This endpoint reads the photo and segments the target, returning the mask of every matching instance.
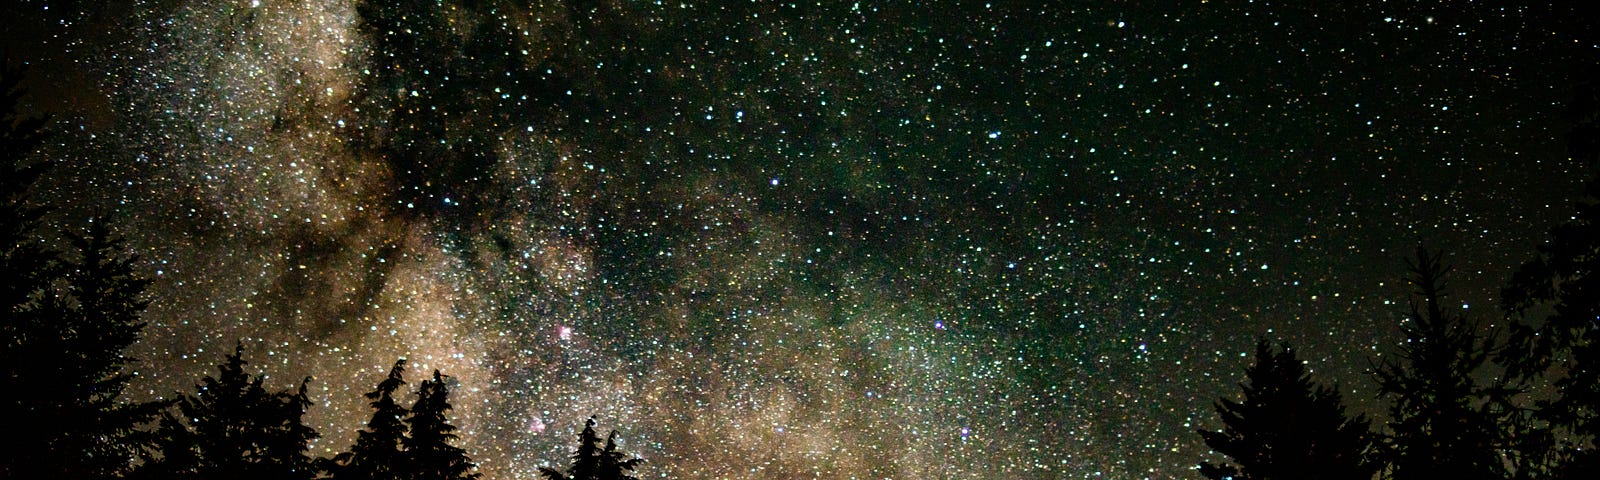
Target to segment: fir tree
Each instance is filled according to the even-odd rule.
[[[310,403],[306,394],[307,378],[296,391],[268,392],[263,386],[263,378],[246,373],[241,343],[219,368],[218,375],[203,378],[194,395],[179,399],[177,416],[169,411],[162,420],[156,434],[157,442],[139,474],[146,478],[185,479],[311,479],[315,474],[312,460],[307,452],[310,443],[318,434],[310,427],[303,424],[302,417]]]
[[[35,237],[45,209],[31,203],[31,186],[49,167],[48,162],[32,162],[31,155],[44,139],[44,118],[21,116],[16,107],[24,92],[20,85],[22,71],[6,63],[0,73],[0,279],[0,316],[0,339],[0,388],[12,393],[5,396],[3,407],[21,421],[16,431],[8,432],[0,446],[0,478],[28,478],[42,476],[49,468],[40,460],[48,445],[48,422],[58,415],[53,400],[63,396],[46,391],[40,396],[20,394],[37,390],[36,382],[50,380],[50,374],[33,369],[41,355],[48,353],[45,342],[55,342],[55,337],[46,318],[52,315],[42,309],[50,283],[56,274],[57,253],[45,247]]]
[[[390,480],[401,477],[405,470],[406,455],[403,450],[406,432],[406,425],[403,420],[408,412],[393,397],[404,384],[405,359],[400,359],[395,363],[387,377],[379,383],[375,390],[364,394],[374,411],[365,429],[359,432],[355,443],[349,451],[338,454],[329,470],[335,480]]]
[[[1421,303],[1413,302],[1408,321],[1400,328],[1405,339],[1396,359],[1382,362],[1375,372],[1381,395],[1390,400],[1390,431],[1385,452],[1392,478],[1402,480],[1416,478],[1490,479],[1507,477],[1506,461],[1499,453],[1504,440],[1492,399],[1497,393],[1475,381],[1473,376],[1487,366],[1493,343],[1478,334],[1478,324],[1445,309],[1448,267],[1442,264],[1440,255],[1430,253],[1419,246],[1408,279]]]
[[[597,423],[596,417],[591,417],[586,421],[586,425],[579,435],[579,444],[571,457],[572,463],[566,474],[549,467],[540,467],[540,473],[549,480],[590,480],[598,478],[600,454],[599,456],[600,441],[594,429]]]
[[[1538,255],[1518,268],[1502,294],[1502,307],[1517,319],[1504,360],[1522,378],[1549,377],[1556,388],[1557,396],[1539,405],[1539,419],[1553,426],[1564,441],[1555,453],[1562,461],[1558,471],[1567,478],[1600,478],[1600,394],[1600,338],[1595,333],[1600,324],[1600,246],[1600,171],[1590,178],[1570,220],[1551,229],[1548,240],[1538,247]],[[1586,161],[1592,170],[1600,164],[1600,82],[1600,76],[1591,71],[1589,79],[1579,84],[1566,116],[1574,124],[1566,139],[1572,157]]]
[[[594,428],[597,423],[596,417],[590,417],[586,422],[585,428],[579,435],[579,445],[572,457],[572,464],[566,473],[550,468],[540,466],[540,473],[548,480],[638,480],[629,474],[643,462],[643,460],[620,452],[615,441],[618,433],[614,430],[609,434],[603,448]]]
[[[43,245],[37,231],[46,209],[32,204],[28,195],[33,183],[48,169],[48,162],[31,162],[29,156],[44,138],[42,118],[26,118],[18,115],[20,70],[6,68],[0,75],[0,197],[0,279],[0,335],[7,339],[0,347],[0,388],[12,393],[1,405],[15,415],[0,451],[0,478],[106,478],[124,473],[137,449],[136,428],[150,419],[162,408],[158,403],[126,403],[119,398],[132,376],[126,369],[134,362],[124,351],[138,339],[144,325],[140,319],[148,303],[141,297],[148,282],[134,274],[135,257],[123,253],[123,244],[103,223],[92,221],[84,235],[69,235],[75,254],[65,256]]]
[[[32,203],[31,186],[53,165],[47,161],[35,161],[31,155],[45,140],[44,125],[47,118],[23,116],[17,109],[20,99],[25,92],[20,86],[22,70],[0,65],[0,130],[0,242],[0,274],[7,280],[0,283],[0,306],[6,308],[7,319],[0,327],[6,329],[7,338],[22,340],[15,316],[32,305],[52,278],[51,264],[56,258],[55,252],[43,246],[35,237],[46,208]],[[0,358],[7,367],[17,365],[17,358]],[[13,344],[7,344],[6,354],[12,353]]]
[[[69,299],[76,300],[59,319],[62,344],[58,353],[61,364],[45,370],[55,372],[60,387],[71,395],[63,404],[63,421],[52,426],[60,435],[51,447],[67,471],[76,472],[86,477],[110,477],[124,472],[138,452],[136,439],[139,427],[154,419],[167,404],[155,402],[127,402],[119,399],[134,375],[127,370],[137,361],[124,353],[138,339],[145,325],[141,317],[149,303],[142,294],[150,281],[136,275],[133,266],[138,257],[126,254],[123,240],[113,236],[104,221],[93,221],[84,235],[68,234],[77,257],[66,262],[65,289]]]
[[[433,378],[422,382],[415,402],[406,421],[409,427],[410,435],[403,441],[408,460],[407,464],[408,478],[416,480],[468,480],[478,478],[480,474],[473,472],[477,465],[472,463],[465,450],[452,444],[459,438],[454,432],[457,428],[448,421],[447,412],[452,408],[448,400],[449,386],[439,371],[435,370]]]
[[[1368,479],[1377,471],[1376,466],[1365,457],[1370,444],[1367,420],[1363,416],[1347,417],[1338,390],[1318,385],[1305,370],[1304,365],[1286,345],[1275,351],[1263,340],[1257,344],[1255,363],[1246,372],[1246,381],[1240,384],[1244,400],[1220,399],[1215,406],[1224,424],[1221,431],[1198,431],[1212,451],[1231,457],[1231,463],[1202,462],[1198,470],[1208,478],[1243,480],[1304,479]]]
[[[598,478],[604,480],[639,480],[635,477],[628,474],[643,463],[642,459],[636,457],[632,458],[620,451],[616,442],[619,433],[614,430],[608,435],[604,449],[600,452],[599,473]]]

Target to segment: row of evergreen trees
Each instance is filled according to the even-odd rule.
[[[1525,411],[1515,407],[1522,391],[1497,379],[1489,381],[1492,341],[1478,333],[1480,325],[1444,308],[1446,268],[1438,255],[1419,249],[1408,282],[1416,287],[1418,299],[1400,330],[1405,339],[1396,353],[1375,364],[1372,373],[1387,404],[1389,421],[1377,432],[1365,415],[1348,416],[1339,389],[1315,382],[1291,347],[1258,342],[1254,364],[1247,368],[1242,401],[1224,398],[1215,405],[1224,429],[1198,432],[1213,451],[1231,457],[1228,463],[1201,462],[1199,472],[1211,479],[1368,479],[1382,472],[1385,478],[1507,479],[1537,470],[1544,474],[1525,477],[1546,478],[1550,465],[1529,465],[1524,453],[1549,451],[1550,444],[1533,445],[1525,424],[1516,423]]]
[[[1372,373],[1387,407],[1387,420],[1375,429],[1368,418],[1347,415],[1338,389],[1315,382],[1290,347],[1260,342],[1243,384],[1243,400],[1221,399],[1215,406],[1224,428],[1198,432],[1212,451],[1229,457],[1226,463],[1201,462],[1199,472],[1211,479],[1435,479],[1600,479],[1600,299],[1600,175],[1586,183],[1585,196],[1569,221],[1555,228],[1534,259],[1521,266],[1501,293],[1506,322],[1497,328],[1446,306],[1448,269],[1437,254],[1418,248],[1407,282],[1415,289],[1411,310],[1400,331],[1404,339],[1396,353],[1374,364]],[[1568,113],[1574,127],[1567,140],[1572,156],[1600,167],[1600,89],[1593,81],[1580,85]]]
[[[124,352],[141,337],[147,280],[135,274],[136,256],[127,254],[123,240],[113,235],[104,221],[91,219],[81,232],[64,233],[66,252],[52,248],[39,231],[47,210],[29,196],[34,183],[53,166],[51,160],[31,160],[32,152],[43,143],[45,119],[18,114],[21,71],[8,65],[0,73],[0,280],[0,403],[14,422],[0,438],[0,479],[201,479],[470,480],[480,476],[449,420],[449,378],[438,371],[419,385],[409,408],[402,406],[405,360],[399,360],[374,390],[365,394],[374,413],[349,450],[330,459],[314,458],[308,450],[318,433],[302,420],[312,403],[307,396],[308,377],[294,390],[269,391],[260,375],[247,372],[242,343],[219,365],[217,375],[203,377],[194,392],[170,401],[135,402],[122,398],[136,360]],[[628,474],[643,461],[618,451],[615,430],[602,445],[589,419],[567,474],[547,467],[540,472],[550,480],[637,480]]]
[[[155,428],[143,443],[146,450],[128,477],[156,479],[203,479],[229,477],[250,479],[308,479],[317,478],[364,480],[374,479],[465,480],[479,477],[466,451],[454,444],[459,439],[446,414],[451,408],[447,378],[436,370],[430,380],[423,380],[409,409],[401,406],[394,396],[403,384],[404,360],[398,361],[376,390],[366,394],[375,412],[351,449],[330,459],[314,459],[307,450],[318,433],[301,421],[311,403],[306,394],[307,378],[298,389],[272,392],[263,387],[263,378],[246,373],[241,344],[218,368],[218,375],[203,378],[195,393],[176,400],[176,408],[163,411]]]

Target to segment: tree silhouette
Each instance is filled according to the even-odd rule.
[[[1595,332],[1600,323],[1600,257],[1600,170],[1585,183],[1584,196],[1577,202],[1575,214],[1566,222],[1551,229],[1547,242],[1538,247],[1538,256],[1520,266],[1502,293],[1502,308],[1522,321],[1514,323],[1505,361],[1514,373],[1526,378],[1546,376],[1552,380],[1558,395],[1540,404],[1540,418],[1558,428],[1565,444],[1558,453],[1565,458],[1561,470],[1569,478],[1600,478],[1600,452],[1596,449],[1600,431],[1600,339]],[[1579,84],[1566,116],[1574,123],[1568,135],[1568,150],[1574,158],[1586,160],[1592,170],[1600,160],[1600,76],[1591,72],[1589,79]]]
[[[6,281],[0,283],[0,302],[6,309],[7,320],[2,327],[8,330],[3,333],[17,333],[19,309],[27,307],[51,278],[50,263],[56,259],[56,254],[35,240],[34,236],[47,209],[31,202],[31,187],[52,165],[47,161],[33,161],[29,157],[45,138],[43,127],[47,118],[22,116],[17,110],[18,102],[25,92],[20,86],[22,70],[0,65],[0,128],[0,241],[0,274],[4,274]],[[2,364],[10,367],[18,364],[13,357]],[[12,353],[8,343],[6,353]],[[20,338],[13,334],[7,338]]]
[[[1446,276],[1450,269],[1442,264],[1441,256],[1418,246],[1408,279],[1421,303],[1413,302],[1408,319],[1401,329],[1405,339],[1396,358],[1381,363],[1375,371],[1381,395],[1390,401],[1390,430],[1385,453],[1390,465],[1390,474],[1394,479],[1428,478],[1484,479],[1510,476],[1499,450],[1504,441],[1492,398],[1498,393],[1475,382],[1473,375],[1487,366],[1493,345],[1491,341],[1478,335],[1478,325],[1461,314],[1447,311],[1443,304],[1447,294]]]
[[[72,395],[63,403],[62,418],[48,427],[61,433],[52,447],[65,470],[93,477],[104,477],[125,472],[131,459],[138,453],[138,428],[154,419],[167,404],[158,402],[127,402],[118,400],[134,375],[126,370],[137,361],[123,353],[138,339],[145,325],[141,317],[149,303],[142,295],[150,280],[136,276],[133,266],[138,257],[125,254],[124,240],[112,235],[104,221],[95,221],[84,234],[67,234],[76,256],[65,263],[65,291],[75,301],[58,320],[61,343],[55,361],[61,362],[43,370],[56,376],[57,386]]]
[[[317,436],[315,430],[303,424],[302,417],[310,403],[306,393],[307,377],[296,391],[267,392],[263,386],[263,378],[245,373],[241,342],[218,368],[218,375],[203,377],[195,395],[182,397],[178,403],[179,416],[167,411],[156,432],[156,443],[139,474],[147,478],[190,479],[230,478],[237,479],[312,479],[316,474],[311,457],[307,453],[309,442]]]
[[[417,480],[468,480],[477,478],[481,475],[472,471],[476,468],[464,450],[452,444],[459,438],[454,432],[457,428],[449,423],[446,414],[452,407],[448,401],[449,387],[441,373],[435,369],[432,379],[422,381],[410,415],[406,420],[411,434],[403,442],[406,450],[408,477]]]
[[[379,383],[375,390],[364,394],[374,411],[366,429],[359,431],[356,442],[349,451],[338,454],[329,470],[335,480],[388,480],[398,478],[403,474],[406,456],[402,449],[406,431],[406,425],[403,420],[408,412],[395,400],[394,395],[405,383],[403,379],[406,360],[397,360],[387,377]]]
[[[585,429],[579,435],[579,444],[572,457],[572,464],[566,473],[547,467],[540,467],[540,474],[548,480],[639,480],[630,474],[644,460],[620,452],[616,443],[618,432],[614,430],[609,434],[603,448],[594,428],[598,422],[594,416],[587,419]]]
[[[1347,417],[1337,389],[1318,385],[1305,370],[1302,363],[1286,345],[1275,351],[1264,339],[1257,343],[1255,362],[1246,372],[1246,381],[1242,383],[1243,401],[1220,399],[1215,406],[1224,424],[1221,431],[1198,431],[1212,451],[1231,457],[1231,463],[1201,462],[1199,472],[1211,479],[1257,480],[1270,479],[1367,479],[1377,472],[1376,465],[1364,456],[1370,445],[1367,419],[1361,416]]]
[[[614,430],[608,435],[605,446],[601,453],[601,458],[598,478],[604,480],[639,480],[635,477],[628,474],[638,466],[643,463],[642,459],[636,457],[632,458],[618,450],[618,446],[616,442],[618,432]]]
[[[7,67],[0,74],[0,207],[0,320],[0,335],[7,341],[0,345],[0,388],[9,392],[2,405],[15,419],[0,448],[0,478],[105,478],[123,473],[138,450],[137,427],[152,418],[163,407],[156,403],[126,403],[118,399],[132,376],[124,370],[135,361],[123,352],[138,339],[144,325],[140,318],[148,303],[141,297],[148,282],[133,273],[136,257],[125,254],[123,244],[103,223],[92,220],[84,234],[67,234],[74,252],[67,256],[44,246],[37,232],[46,208],[32,204],[29,193],[33,184],[49,167],[49,161],[31,162],[28,157],[44,138],[43,118],[29,118],[18,115],[20,70]]]

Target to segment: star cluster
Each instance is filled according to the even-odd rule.
[[[43,188],[64,227],[92,214],[109,214],[143,257],[154,300],[139,355],[141,397],[185,391],[239,339],[272,383],[312,376],[319,454],[346,449],[367,413],[360,399],[398,358],[454,376],[464,443],[489,479],[525,478],[562,457],[583,419],[597,414],[647,460],[645,476],[673,478],[1164,478],[1187,476],[1206,452],[1193,429],[1212,426],[1211,400],[1231,393],[1256,336],[1286,339],[1369,410],[1368,359],[1390,353],[1404,302],[1402,255],[1419,241],[1454,252],[1460,301],[1478,315],[1494,316],[1493,291],[1566,209],[1583,172],[1562,153],[1561,102],[1596,47],[1576,11],[1503,2],[1178,2],[1174,5],[853,2],[179,1],[148,0],[109,8],[26,0],[8,10],[7,45],[33,67],[30,103],[57,116],[50,156],[64,160]]]

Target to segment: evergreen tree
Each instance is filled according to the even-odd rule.
[[[1242,383],[1243,401],[1220,399],[1215,406],[1224,424],[1221,431],[1198,431],[1212,451],[1231,457],[1231,463],[1201,462],[1199,471],[1208,478],[1219,480],[1332,479],[1369,479],[1376,473],[1376,465],[1364,456],[1370,445],[1368,421],[1362,416],[1347,417],[1337,389],[1318,385],[1305,370],[1304,365],[1286,345],[1276,351],[1263,339],[1257,345],[1255,363],[1246,372],[1246,381]]]
[[[597,423],[596,417],[591,417],[586,421],[586,425],[579,435],[579,444],[571,458],[573,463],[565,474],[557,470],[546,467],[540,467],[540,473],[549,480],[590,480],[598,478],[599,466],[600,440],[594,429]]]
[[[405,470],[406,455],[403,450],[406,432],[406,425],[403,420],[408,412],[394,399],[394,395],[404,384],[405,359],[400,359],[395,363],[387,377],[379,383],[375,390],[365,394],[374,412],[365,429],[359,432],[356,442],[349,451],[338,454],[329,469],[334,480],[390,480],[401,477]]]
[[[245,372],[246,361],[241,357],[243,347],[240,343],[218,368],[218,375],[203,377],[195,395],[182,397],[178,403],[178,416],[169,410],[161,421],[156,434],[156,444],[140,472],[143,477],[170,479],[312,479],[316,473],[308,452],[309,444],[318,434],[310,427],[303,424],[302,417],[310,403],[305,390],[310,378],[302,382],[297,391],[268,392],[263,386],[263,378]]]
[[[1447,311],[1443,304],[1446,297],[1448,267],[1442,265],[1441,256],[1419,247],[1410,268],[1409,284],[1415,287],[1421,306],[1413,302],[1408,320],[1400,329],[1405,338],[1397,358],[1383,362],[1375,371],[1381,395],[1389,399],[1391,423],[1385,451],[1392,478],[1400,480],[1416,478],[1493,479],[1511,476],[1500,450],[1505,441],[1493,400],[1497,393],[1475,381],[1473,376],[1487,366],[1493,343],[1478,334],[1479,325],[1460,314]]]
[[[1540,419],[1554,426],[1565,443],[1557,453],[1563,460],[1560,473],[1568,478],[1600,478],[1600,389],[1600,338],[1595,333],[1600,324],[1600,259],[1600,171],[1585,184],[1584,196],[1576,205],[1577,212],[1568,221],[1550,230],[1549,239],[1538,247],[1538,256],[1519,267],[1502,293],[1502,308],[1517,318],[1505,360],[1515,373],[1527,379],[1545,376],[1552,379],[1558,395],[1539,406]],[[1585,160],[1593,170],[1600,160],[1600,76],[1591,72],[1588,81],[1579,84],[1566,116],[1574,124],[1567,138],[1571,157]]]
[[[615,442],[618,432],[614,430],[609,434],[603,448],[594,428],[597,423],[596,417],[590,417],[586,422],[585,428],[579,435],[579,445],[572,457],[572,464],[566,473],[550,468],[540,466],[540,473],[548,480],[638,480],[629,474],[643,462],[643,460],[620,452]]]
[[[49,267],[56,258],[55,252],[43,246],[35,237],[46,208],[32,204],[31,187],[52,165],[47,161],[34,161],[30,155],[44,142],[45,134],[43,128],[47,118],[24,116],[16,109],[24,91],[20,86],[22,73],[20,69],[0,65],[0,129],[0,242],[0,273],[7,280],[0,283],[0,305],[5,308],[6,320],[0,327],[6,329],[7,338],[23,340],[19,335],[26,332],[19,329],[20,319],[14,318],[32,305],[52,278],[53,271]],[[16,358],[0,358],[7,371],[18,364]],[[16,341],[6,344],[5,354],[12,354]]]
[[[41,353],[47,353],[40,343],[55,341],[45,317],[51,316],[41,308],[55,273],[56,252],[46,248],[35,237],[45,208],[31,204],[31,186],[50,166],[45,162],[33,162],[29,157],[44,139],[44,118],[22,116],[16,108],[24,91],[20,86],[21,70],[6,63],[0,73],[0,279],[0,316],[0,338],[6,339],[0,349],[0,388],[13,393],[5,396],[4,407],[22,422],[17,431],[7,433],[0,442],[0,478],[27,478],[42,476],[49,467],[39,462],[48,445],[45,427],[55,414],[55,405],[38,401],[47,398],[65,396],[42,390],[38,396],[19,394],[39,388],[33,385],[48,376],[32,368]]]
[[[133,266],[138,257],[125,254],[124,240],[113,236],[104,221],[92,221],[84,235],[68,234],[77,256],[65,263],[65,292],[75,303],[59,313],[57,329],[60,333],[56,364],[39,364],[43,371],[56,376],[57,387],[70,396],[62,400],[61,420],[46,427],[60,434],[50,446],[65,472],[76,472],[72,477],[103,478],[124,473],[138,452],[139,427],[154,419],[167,404],[156,402],[126,402],[119,399],[134,375],[126,370],[137,361],[124,353],[138,339],[145,325],[141,317],[149,303],[142,294],[150,281],[136,275]]]
[[[134,274],[135,257],[124,254],[122,241],[112,235],[103,222],[92,222],[84,235],[68,235],[76,255],[64,256],[45,246],[37,231],[46,209],[32,204],[28,195],[33,183],[49,168],[48,162],[31,162],[28,157],[44,138],[42,118],[19,117],[16,107],[21,94],[19,70],[8,68],[0,72],[0,197],[0,279],[0,335],[7,340],[0,347],[0,388],[12,393],[0,404],[16,418],[0,447],[0,478],[108,478],[124,472],[137,450],[136,428],[150,419],[163,407],[155,403],[126,403],[118,399],[133,375],[124,370],[135,361],[123,352],[138,339],[144,325],[140,318],[147,305],[141,297],[148,282]]]
[[[452,407],[448,401],[449,387],[441,373],[435,369],[433,378],[422,382],[415,402],[406,421],[409,427],[410,435],[403,441],[408,460],[407,467],[409,478],[416,480],[468,480],[478,478],[480,474],[473,472],[477,465],[472,463],[465,450],[452,444],[460,437],[454,433],[456,427],[450,424],[446,414]]]
[[[635,477],[628,474],[643,463],[643,459],[635,457],[631,458],[626,454],[618,450],[618,446],[616,442],[618,432],[614,430],[608,435],[604,449],[600,452],[599,473],[598,478],[604,480],[639,480]]]

